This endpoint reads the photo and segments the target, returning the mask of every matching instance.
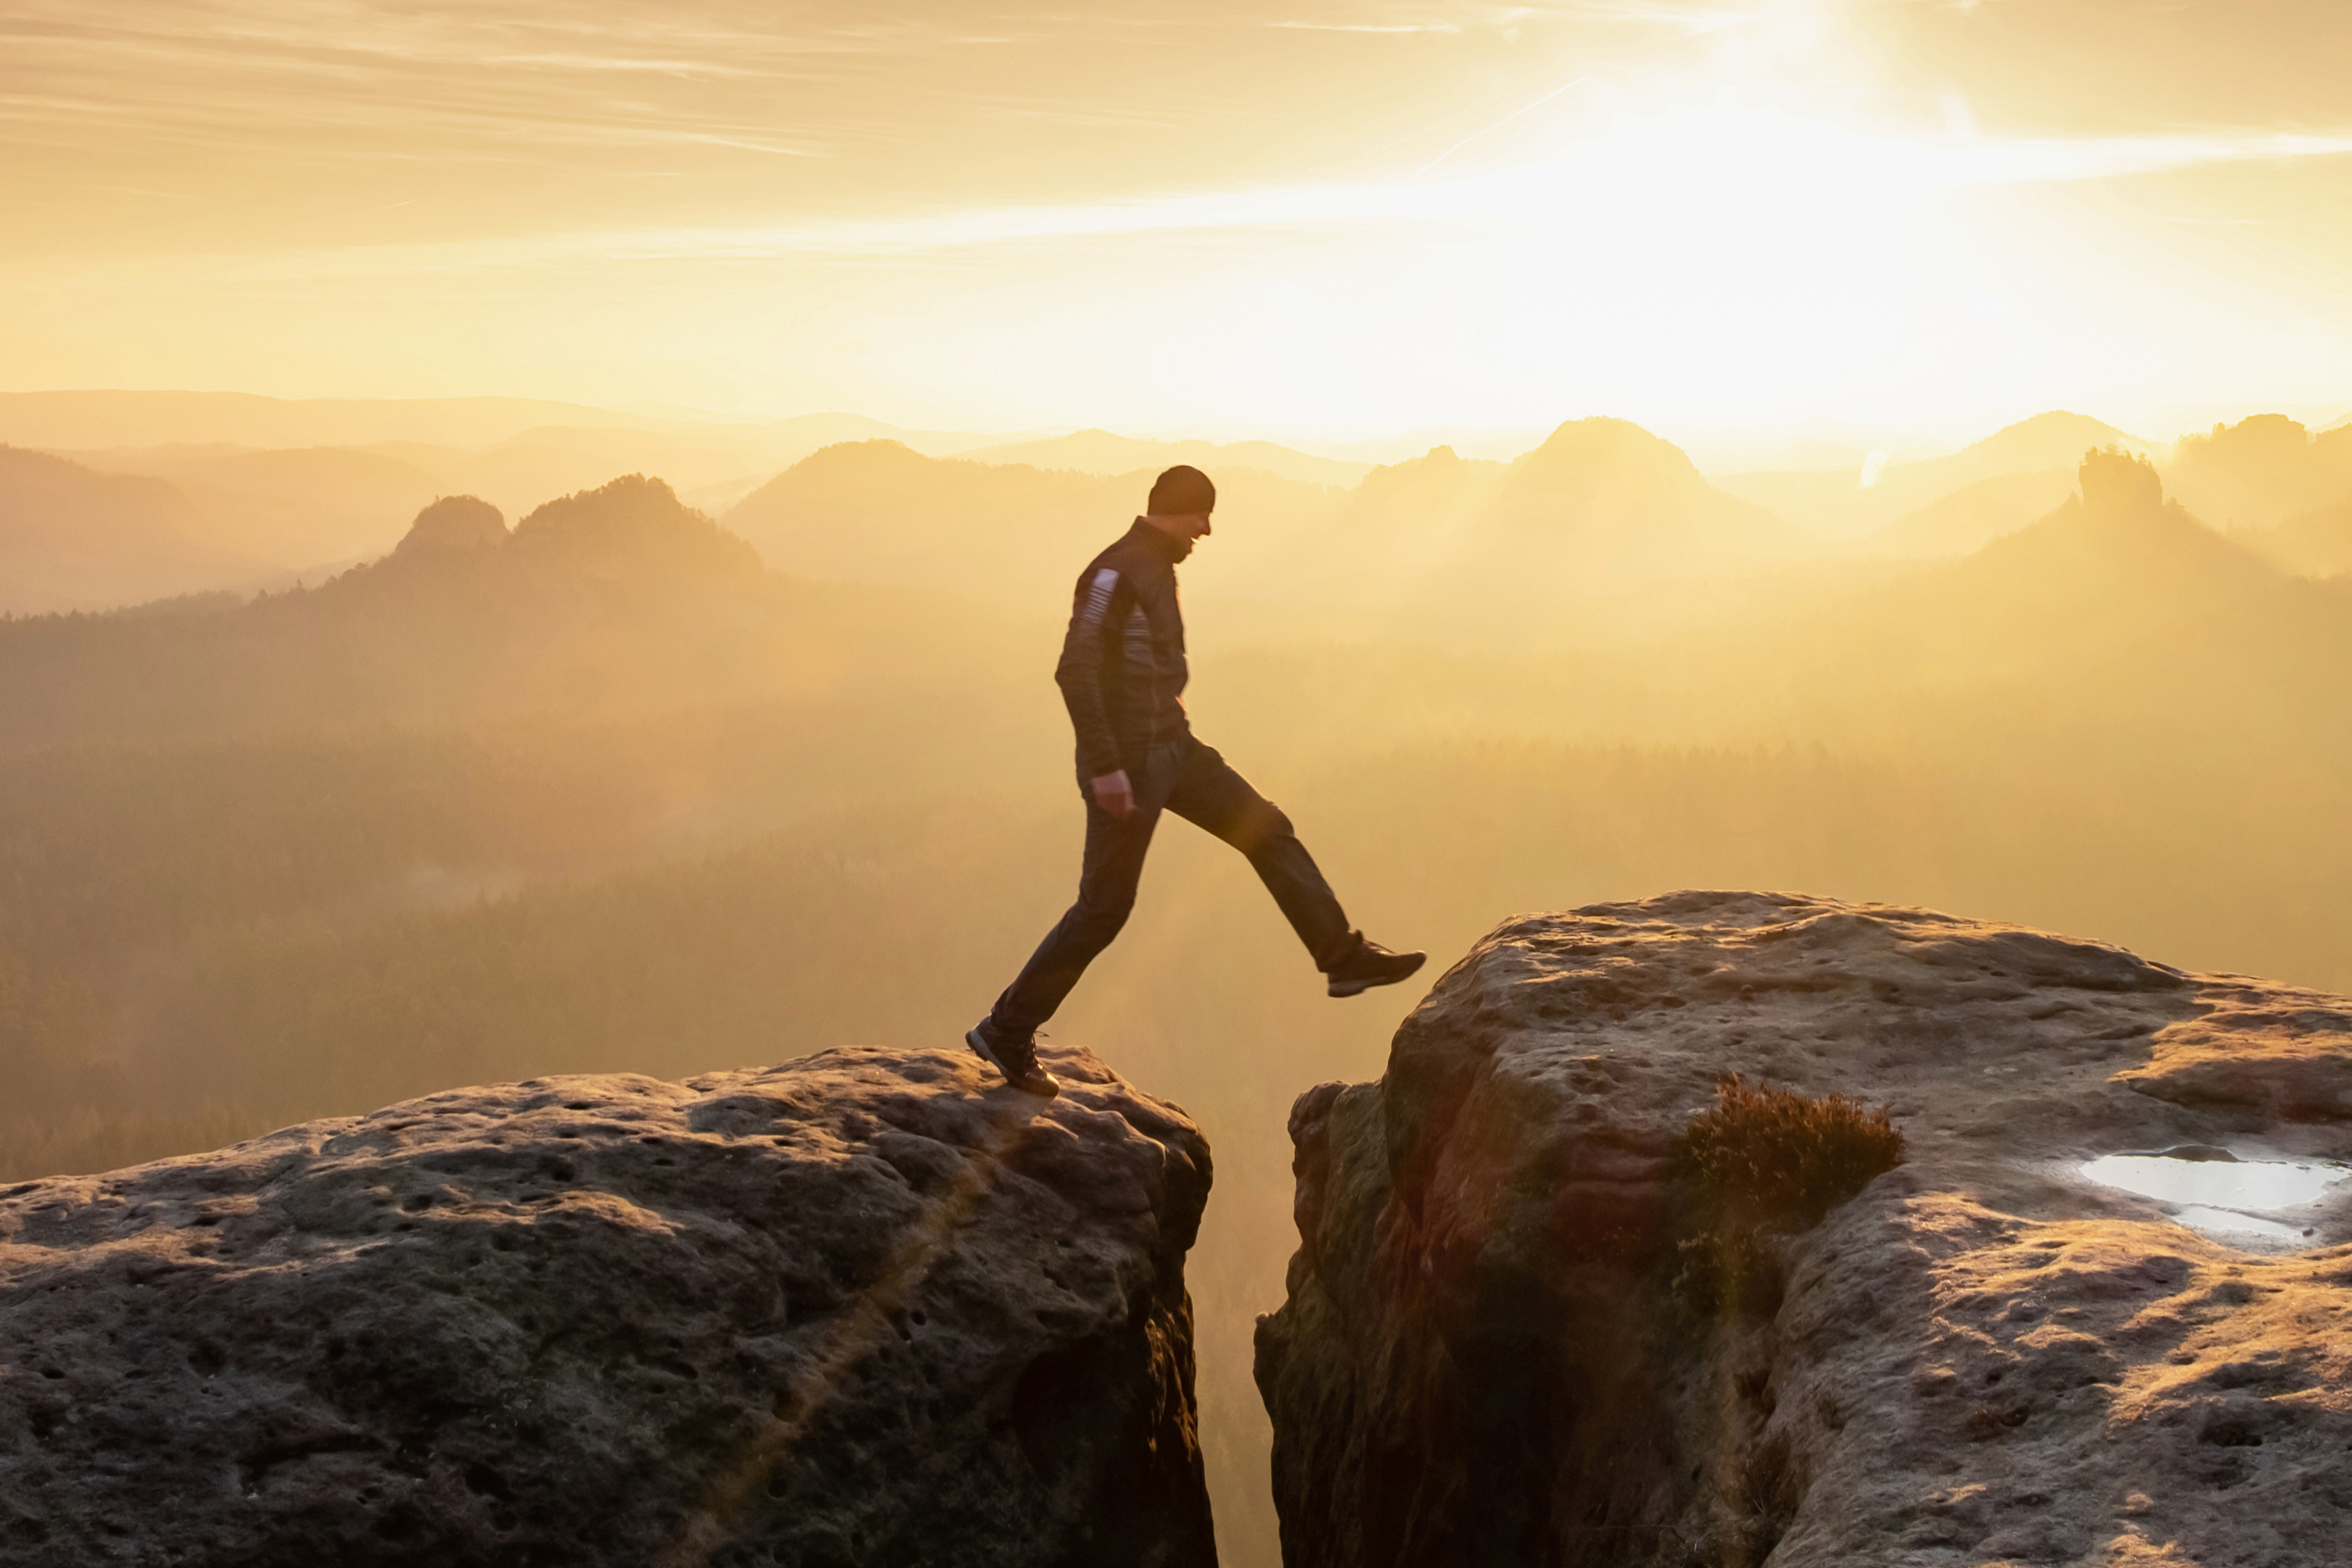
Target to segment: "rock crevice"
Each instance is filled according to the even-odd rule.
[[[2104,1153],[2204,1145],[2310,1160],[2352,1155],[2352,1003],[2240,977],[2188,974],[2108,946],[1916,910],[1751,893],[1692,893],[1512,921],[1482,941],[1403,1025],[1379,1084],[1318,1086],[1293,1108],[1299,1238],[1283,1308],[1259,1322],[1256,1373],[1275,1426],[1275,1484],[1288,1564],[1843,1564],[2172,1562],[2318,1564],[2352,1557],[2340,1455],[2352,1440],[2351,1216],[2341,1187],[2294,1215],[2294,1246],[2196,1234],[2158,1203],[2084,1179],[2079,1164]],[[1824,1215],[1758,1224],[1694,1176],[1685,1133],[1731,1072],[1761,1088],[1887,1107],[1905,1138],[1905,1161]]]

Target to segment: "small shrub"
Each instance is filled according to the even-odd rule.
[[[1749,1226],[1727,1226],[1684,1238],[1678,1244],[1680,1265],[1672,1286],[1698,1310],[1710,1315],[1769,1317],[1778,1310],[1785,1291],[1782,1266],[1769,1238]]]
[[[1813,1099],[1790,1091],[1752,1088],[1735,1073],[1719,1081],[1716,1104],[1691,1119],[1685,1139],[1685,1162],[1725,1217],[1754,1224],[1810,1226],[1903,1159],[1903,1141],[1883,1107],[1872,1111],[1843,1094]]]
[[[1804,1470],[1796,1455],[1787,1427],[1775,1430],[1748,1449],[1739,1461],[1728,1498],[1739,1522],[1726,1562],[1746,1567],[1765,1563],[1797,1516],[1808,1489]]]

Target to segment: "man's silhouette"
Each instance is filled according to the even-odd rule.
[[[1090,563],[1076,582],[1074,608],[1055,675],[1076,731],[1079,783],[1086,801],[1087,830],[1079,896],[966,1040],[1020,1089],[1051,1097],[1060,1086],[1034,1059],[1034,1032],[1054,1014],[1090,963],[1114,938],[1129,914],[1150,840],[1162,811],[1171,811],[1244,852],[1328,979],[1328,994],[1339,998],[1402,980],[1422,967],[1425,954],[1391,952],[1355,931],[1286,817],[1191,731],[1181,698],[1188,675],[1174,569],[1210,531],[1215,489],[1199,469],[1181,465],[1162,472],[1150,491],[1147,514]]]

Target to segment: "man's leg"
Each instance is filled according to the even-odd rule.
[[[1052,1016],[1090,963],[1118,934],[1132,908],[1144,860],[1160,811],[1144,778],[1137,778],[1137,808],[1126,818],[1114,818],[1087,794],[1086,839],[1078,898],[1043,941],[1016,978],[994,1004],[989,1017],[996,1031],[1024,1040]]]
[[[1320,969],[1328,972],[1363,944],[1360,936],[1351,929],[1339,901],[1285,815],[1250,785],[1213,748],[1193,740],[1167,801],[1167,808],[1244,852]]]

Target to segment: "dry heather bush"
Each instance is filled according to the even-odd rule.
[[[1706,1229],[1678,1242],[1679,1265],[1673,1284],[1675,1289],[1700,1313],[1725,1316],[1769,1317],[1778,1310],[1785,1291],[1784,1268],[1771,1238],[1747,1226],[1726,1225]]]
[[[1727,1219],[1770,1226],[1810,1226],[1903,1159],[1903,1141],[1883,1107],[1873,1111],[1843,1094],[1815,1099],[1785,1090],[1753,1088],[1734,1073],[1719,1081],[1716,1104],[1693,1118],[1685,1132],[1685,1159],[1710,1198]]]

